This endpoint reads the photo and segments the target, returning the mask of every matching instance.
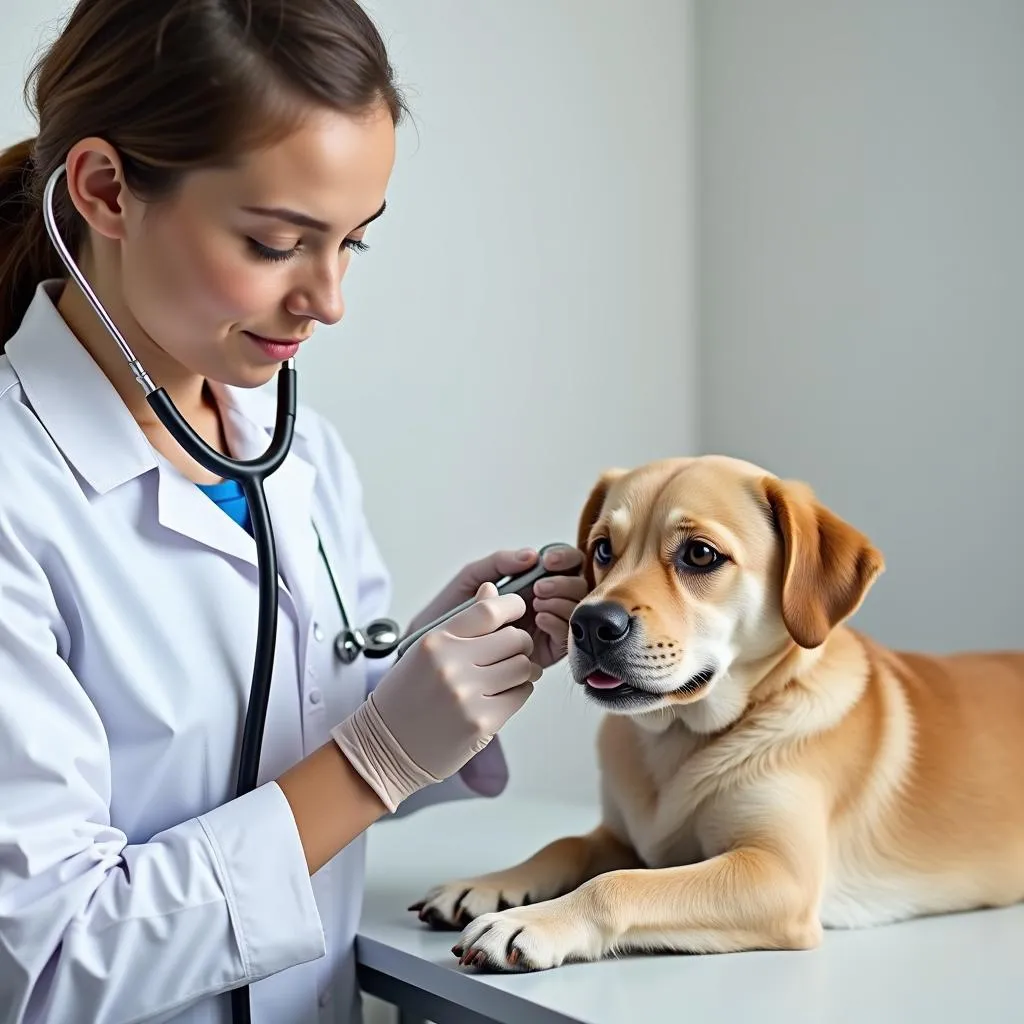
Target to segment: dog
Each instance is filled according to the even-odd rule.
[[[873,926],[918,916],[1009,905],[1024,899],[1024,653],[1000,652],[933,656],[889,650],[847,624],[884,568],[883,556],[865,535],[822,504],[810,487],[732,457],[707,456],[664,460],[601,474],[581,512],[578,541],[590,590],[572,615],[568,659],[575,682],[605,712],[597,737],[602,819],[590,834],[558,838],[525,861],[498,872],[439,885],[410,908],[433,927],[463,929],[453,951],[462,964],[502,971],[540,970],[634,952],[718,953],[751,950],[808,950],[822,943],[824,929]]]

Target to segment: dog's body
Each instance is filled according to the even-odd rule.
[[[454,951],[466,962],[503,969],[536,969],[633,950],[722,951],[811,948],[826,927],[867,926],[921,915],[1016,903],[1024,893],[1024,652],[933,656],[891,652],[845,625],[883,566],[868,539],[819,504],[809,490],[732,459],[710,458],[661,462],[603,476],[581,516],[579,545],[586,553],[591,592],[573,616],[572,670],[591,698],[609,707],[598,738],[603,821],[590,835],[557,840],[520,865],[494,874],[437,887],[415,909],[433,925],[466,928]]]

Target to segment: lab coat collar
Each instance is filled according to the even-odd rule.
[[[7,343],[6,354],[34,411],[73,469],[100,495],[158,466],[156,453],[105,374],[73,333],[56,308],[63,282],[55,279],[41,282],[17,332]]]
[[[154,469],[158,472],[158,520],[163,527],[257,566],[256,541],[153,448],[105,374],[69,328],[56,307],[63,281],[49,280],[40,284],[19,329],[6,345],[6,353],[37,416],[76,473],[100,496]],[[311,607],[317,548],[311,521],[315,470],[293,447],[287,459],[264,483],[277,546],[279,568],[291,596],[308,615]],[[263,453],[272,436],[276,415],[276,399],[262,392],[209,383],[221,409],[229,448],[234,458],[249,459]],[[294,440],[301,441],[301,431],[297,420]]]

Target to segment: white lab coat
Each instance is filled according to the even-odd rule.
[[[228,989],[249,981],[254,1024],[317,1024],[361,1019],[354,967],[354,938],[361,909],[364,845],[359,838],[310,879],[291,814],[274,778],[329,739],[329,729],[356,707],[391,663],[362,659],[344,668],[332,654],[340,617],[310,524],[315,519],[354,624],[388,613],[389,579],[362,513],[360,484],[350,457],[327,421],[300,405],[291,455],[266,484],[283,578],[274,676],[257,790],[233,799],[235,772],[251,677],[258,604],[255,544],[250,536],[151,447],[110,384],[54,308],[60,282],[41,284],[21,328],[0,359],[0,1022],[230,1022]],[[262,453],[272,432],[275,401],[262,391],[216,389],[234,456]],[[416,795],[403,810],[440,800],[501,791],[506,765],[496,740],[455,778]]]

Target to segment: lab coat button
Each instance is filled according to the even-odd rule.
[[[314,623],[313,635],[316,642],[322,642],[324,635],[323,631],[318,623]]]
[[[320,703],[322,698],[321,690],[314,688],[309,691],[308,698],[311,704],[316,705]]]

